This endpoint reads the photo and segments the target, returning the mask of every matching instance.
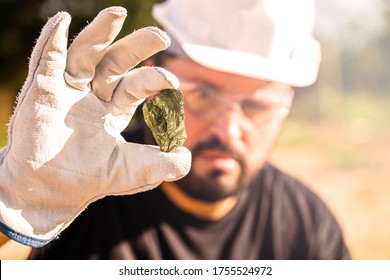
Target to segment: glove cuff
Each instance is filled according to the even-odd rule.
[[[55,237],[45,240],[46,239],[41,239],[29,236],[26,235],[16,231],[0,221],[0,232],[2,232],[7,237],[20,243],[31,247],[36,248],[42,247],[52,241]]]

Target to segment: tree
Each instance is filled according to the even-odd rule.
[[[33,45],[48,17],[52,16],[57,12],[63,10],[69,12],[72,16],[72,21],[69,32],[71,40],[88,22],[90,22],[101,9],[111,6],[124,6],[128,11],[128,17],[121,33],[118,37],[121,37],[140,27],[150,25],[156,25],[150,14],[151,9],[153,4],[162,1],[154,0],[115,0],[28,0],[23,1],[13,0],[0,0],[0,15],[1,19],[0,32],[0,61],[1,65],[0,74],[0,82],[3,89],[6,88],[8,92],[12,92],[16,94],[21,87],[24,80],[27,74],[28,65],[28,61]]]

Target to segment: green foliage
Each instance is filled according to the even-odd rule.
[[[9,0],[0,0],[0,16],[1,20],[0,31],[0,63],[2,67],[0,69],[0,83],[4,86],[13,88],[15,95],[21,87],[24,80],[27,74],[28,59],[35,41],[39,34],[48,17],[52,16],[59,11],[68,11],[72,16],[72,21],[69,32],[71,40],[85,25],[93,19],[100,10],[110,6],[122,6],[128,9],[128,16],[119,38],[143,26],[156,25],[151,16],[151,9],[153,4],[161,1],[153,0],[80,0],[31,0],[27,1]]]
[[[315,92],[297,93],[291,113],[283,129],[279,145],[284,148],[298,153],[304,151],[320,157],[326,163],[338,168],[357,168],[375,166],[388,162],[387,149],[390,138],[390,129],[388,129],[388,121],[390,117],[390,95],[374,95],[370,92],[356,92],[352,94],[344,94],[329,90],[319,95]]]
[[[39,17],[39,11],[41,6],[44,1],[40,0],[18,1],[14,0],[0,1],[0,16],[1,20],[0,31],[0,83],[3,85],[11,86],[18,90],[23,81],[27,70],[27,58],[29,55],[33,44],[42,26],[42,21]]]
[[[4,123],[6,122],[1,122],[0,125],[0,149],[7,144],[7,128],[5,124]]]
[[[0,91],[0,146],[4,146],[7,141],[7,136],[5,123],[7,123],[11,110],[13,102],[6,102],[3,100],[14,100],[21,87],[27,75],[28,61],[33,45],[48,17],[52,16],[59,11],[68,11],[72,16],[72,21],[70,26],[69,35],[70,40],[78,33],[82,30],[84,26],[94,18],[100,10],[110,6],[121,6],[126,8],[128,12],[128,16],[121,32],[118,36],[118,39],[141,27],[155,25],[156,23],[151,16],[151,10],[154,3],[161,2],[161,0],[47,0],[0,0],[0,16],[1,20],[0,29],[0,82],[1,86]]]
[[[341,49],[339,55],[340,80],[342,81],[343,90],[348,92],[365,91],[369,91],[373,94],[388,94],[390,87],[390,79],[388,78],[390,70],[389,66],[390,62],[389,50],[390,46],[390,1],[384,0],[382,3],[382,12],[384,19],[386,28],[377,37],[373,37],[366,41],[359,43],[362,45],[354,49]],[[337,33],[337,29],[333,32]]]

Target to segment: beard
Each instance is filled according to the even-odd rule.
[[[240,167],[240,175],[236,178],[234,180],[221,170],[217,169],[210,170],[205,176],[199,176],[191,169],[189,173],[183,178],[176,182],[184,192],[193,198],[208,202],[215,202],[231,196],[235,196],[249,185],[252,177],[249,171],[243,154],[240,150],[233,146],[224,144],[216,138],[214,137],[195,146],[191,151],[193,160],[195,160],[198,155],[205,150],[210,150],[210,149],[227,153],[236,159]]]

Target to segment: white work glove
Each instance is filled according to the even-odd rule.
[[[43,246],[64,230],[87,205],[107,195],[117,195],[132,194],[154,188],[163,181],[174,181],[186,175],[190,169],[191,153],[182,146],[169,153],[162,153],[158,147],[125,142],[120,134],[127,126],[137,106],[147,97],[165,88],[178,88],[177,78],[162,68],[148,67],[132,68],[141,61],[153,54],[168,47],[171,42],[165,33],[154,27],[141,29],[113,43],[126,17],[126,9],[119,7],[112,7],[102,11],[74,40],[67,51],[67,33],[71,18],[66,12],[60,12],[49,20],[43,29],[31,56],[28,77],[20,93],[15,111],[9,125],[9,144],[0,151],[0,231],[16,241],[34,247]]]

